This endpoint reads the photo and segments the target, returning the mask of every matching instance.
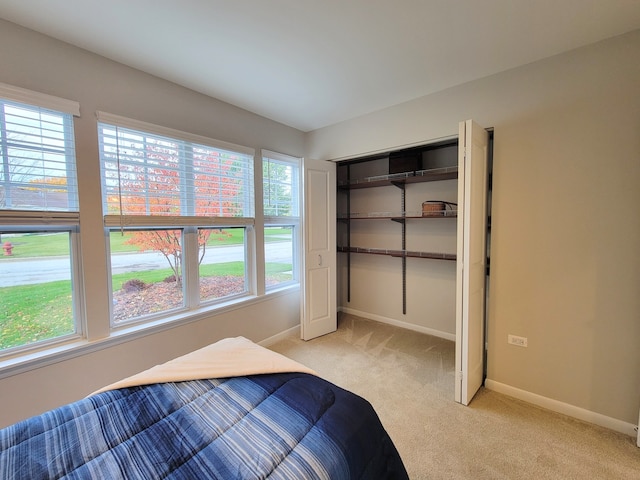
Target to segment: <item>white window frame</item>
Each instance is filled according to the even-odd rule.
[[[160,319],[177,320],[202,310],[214,309],[232,302],[241,301],[256,294],[254,289],[256,272],[255,260],[255,237],[254,233],[255,189],[254,177],[255,165],[255,153],[254,149],[212,139],[103,112],[97,112],[98,123],[131,129],[145,134],[155,135],[238,153],[251,158],[251,188],[245,191],[245,217],[220,216],[174,215],[148,215],[108,214],[104,197],[103,200],[104,225],[107,232],[119,229],[172,228],[183,230],[183,257],[184,307],[142,316],[115,324],[112,311],[110,315],[112,329],[125,328],[135,324],[154,322]],[[198,247],[196,233],[198,228],[217,228],[243,227],[245,231],[245,293],[201,302],[199,296]],[[111,289],[112,275],[109,267],[109,284]],[[103,172],[102,184],[104,189],[105,176]],[[103,168],[103,161],[101,157],[101,171]],[[110,265],[111,252],[108,251]],[[112,291],[109,298],[113,298]]]
[[[23,345],[0,350],[0,358],[34,350],[38,350],[71,341],[75,341],[84,337],[84,289],[80,288],[82,284],[82,272],[80,262],[80,249],[79,222],[77,218],[72,215],[41,216],[38,212],[10,212],[2,211],[0,215],[0,230],[4,233],[68,233],[70,242],[69,258],[70,266],[70,278],[72,298],[72,312],[74,323],[74,331],[68,334],[50,338]],[[15,213],[19,215],[10,215]]]
[[[85,328],[85,303],[82,276],[79,233],[80,223],[77,184],[73,117],[80,117],[80,106],[78,102],[37,92],[6,84],[0,83],[0,97],[4,101],[17,104],[26,108],[34,108],[48,110],[55,114],[69,115],[70,119],[64,132],[66,142],[73,152],[73,164],[68,179],[73,184],[67,185],[70,190],[67,199],[68,205],[67,209],[44,206],[37,209],[34,205],[29,209],[0,208],[0,230],[7,233],[50,232],[54,233],[65,232],[69,233],[70,245],[69,255],[72,297],[72,311],[74,332],[64,335],[6,349],[0,351],[0,359],[53,347],[83,338]],[[6,167],[5,158],[6,152],[2,151],[2,168]],[[9,179],[5,178],[6,183],[11,183]]]
[[[292,227],[292,257],[293,263],[292,267],[293,275],[292,281],[282,282],[275,285],[267,286],[265,281],[265,291],[268,292],[300,284],[301,268],[302,237],[301,232],[302,184],[302,159],[270,150],[262,149],[261,154],[263,165],[263,173],[265,161],[271,160],[277,163],[294,166],[296,178],[292,180],[294,190],[292,194],[297,201],[292,215],[264,215],[264,226],[265,230],[270,227]],[[263,174],[263,204],[264,206],[266,192],[270,178]],[[265,238],[264,244],[265,252],[265,263],[264,268],[266,280],[266,247],[267,243]]]

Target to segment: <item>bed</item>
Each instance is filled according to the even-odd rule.
[[[366,400],[323,379],[306,367],[241,337],[224,340],[108,386],[85,398],[0,430],[0,479],[156,479],[160,478],[183,479],[408,479],[402,460],[373,408]]]

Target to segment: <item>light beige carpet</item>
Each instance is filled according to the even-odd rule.
[[[640,448],[636,447],[634,438],[567,417],[485,389],[480,390],[468,408],[454,402],[454,343],[449,341],[349,315],[340,315],[338,332],[307,342],[294,338],[282,340],[270,348],[315,369],[322,377],[365,398],[373,405],[399,451],[411,479],[640,479]]]

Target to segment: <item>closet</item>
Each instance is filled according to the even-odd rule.
[[[469,119],[459,124],[459,137],[342,161],[337,166],[337,244],[341,309],[367,317],[397,324],[411,323],[417,330],[456,340],[456,401],[467,405],[484,380],[484,331],[486,308],[487,254],[489,133]]]
[[[413,148],[400,150],[340,163],[337,168],[338,188],[337,198],[338,204],[338,252],[344,253],[346,274],[346,301],[351,302],[351,264],[353,255],[384,255],[398,258],[401,275],[401,293],[402,315],[407,314],[407,261],[411,259],[456,261],[456,237],[458,158],[458,141],[457,139]],[[430,228],[434,234],[450,237],[442,242],[439,248],[428,248],[429,242],[423,241]],[[445,182],[437,188],[425,188],[422,184],[429,182]],[[456,268],[450,267],[453,280]],[[397,226],[389,228],[389,222],[394,222]]]

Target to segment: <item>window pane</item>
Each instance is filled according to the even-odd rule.
[[[276,227],[265,227],[265,281],[267,289],[288,282],[295,280],[294,270],[294,227],[290,226],[278,226]]]
[[[296,163],[275,160],[267,157],[263,157],[263,198],[264,212],[265,216],[277,216],[296,217],[299,215],[298,208],[298,182],[299,168]]]
[[[72,273],[70,251],[70,232],[0,233],[3,248],[0,252],[0,351],[14,347],[19,347],[76,333],[73,305]]]
[[[75,168],[75,152],[73,130],[73,122],[71,114],[55,112],[40,107],[0,100],[0,209],[22,210],[78,211],[77,184]]]
[[[248,292],[246,266],[245,230],[243,226],[234,228],[214,229],[199,229],[198,234],[200,248],[199,265],[200,300],[204,302],[242,294]]]
[[[245,217],[252,217],[254,201],[253,156],[246,154],[194,143],[184,140],[99,122],[98,130],[102,177],[104,214],[138,215]]]
[[[184,306],[182,274],[182,230],[159,230],[147,230],[125,231],[124,235],[119,231],[112,231],[110,237],[113,307],[112,318],[115,325],[149,315],[162,313]]]
[[[266,222],[272,225],[265,225],[265,242],[264,246],[265,256],[265,286],[267,290],[289,283],[298,282],[297,268],[299,251],[295,240],[299,218],[300,182],[300,159],[273,152],[263,151],[263,203]]]

